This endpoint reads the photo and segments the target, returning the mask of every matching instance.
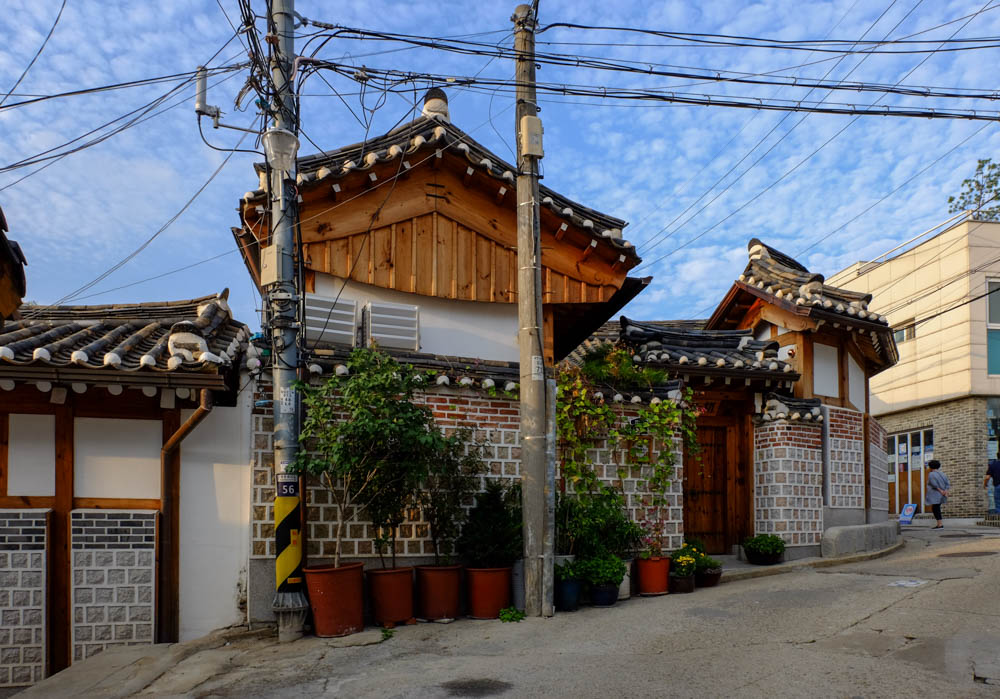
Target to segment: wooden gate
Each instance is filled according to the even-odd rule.
[[[738,419],[701,419],[699,421],[697,433],[701,451],[698,455],[685,454],[683,479],[684,497],[684,524],[685,536],[703,541],[709,553],[730,553],[732,546],[738,544],[751,533],[752,467],[745,447],[747,426]]]

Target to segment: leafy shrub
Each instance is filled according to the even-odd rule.
[[[567,562],[561,565],[556,565],[554,571],[555,579],[559,581],[568,580],[576,580],[581,578],[576,565],[574,562]]]
[[[476,495],[476,506],[471,510],[458,540],[458,548],[463,558],[471,568],[493,568],[508,567],[523,554],[520,486],[506,487],[497,479],[487,479],[485,491]]]
[[[510,622],[515,623],[519,622],[525,618],[525,613],[512,606],[500,609],[499,618],[501,622]]]
[[[690,576],[695,572],[697,562],[695,556],[684,554],[675,554],[671,559],[671,574],[682,577]]]
[[[620,585],[626,573],[626,566],[622,560],[612,554],[606,553],[597,557],[576,561],[576,568],[580,578],[591,585]]]
[[[710,570],[722,569],[722,563],[716,559],[712,558],[706,554],[701,554],[696,560],[696,572],[704,572]]]
[[[785,548],[785,541],[776,535],[766,534],[761,534],[747,539],[742,543],[745,551],[763,554],[780,554],[784,552]]]

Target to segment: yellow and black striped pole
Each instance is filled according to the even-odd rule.
[[[301,591],[302,579],[302,551],[299,478],[296,474],[278,473],[276,493],[274,504],[274,519],[276,550],[275,570],[276,574],[276,592],[280,593]]]

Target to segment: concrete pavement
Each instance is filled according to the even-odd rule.
[[[586,608],[549,619],[528,619],[518,624],[465,620],[448,625],[430,624],[399,628],[386,640],[379,629],[332,641],[310,638],[279,646],[273,637],[228,631],[191,643],[105,652],[22,693],[21,697],[99,696],[286,697],[606,696],[875,697],[897,695],[968,697],[1000,696],[1000,529],[975,526],[968,521],[947,521],[945,530],[932,531],[921,522],[903,529],[907,546],[885,557],[818,568],[797,561],[786,566],[787,574],[748,579],[691,594],[632,599],[608,609]]]

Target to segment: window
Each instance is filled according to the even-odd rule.
[[[905,503],[916,503],[919,511],[929,511],[929,506],[923,508],[924,498],[924,483],[926,479],[926,463],[934,458],[934,437],[932,428],[890,435],[887,440],[888,472],[890,511],[897,513]]]
[[[1000,290],[1000,281],[987,281],[987,288],[987,362],[988,374],[995,375],[1000,374],[1000,293],[993,293]]]
[[[894,331],[894,338],[897,344],[903,343],[905,341],[914,339],[915,335],[915,323],[913,318],[899,325]]]

